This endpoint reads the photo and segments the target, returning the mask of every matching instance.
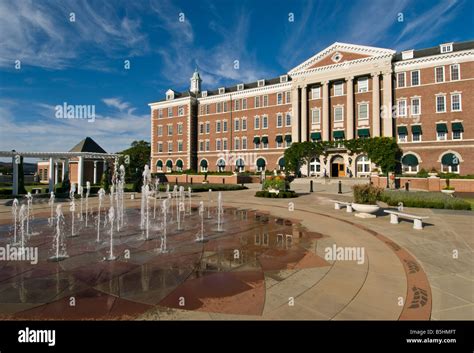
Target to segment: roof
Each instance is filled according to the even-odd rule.
[[[102,153],[107,153],[104,149],[97,144],[92,138],[88,137],[87,137],[81,141],[70,150],[69,152],[83,152]]]
[[[437,55],[441,54],[440,45],[433,47],[424,49],[414,50],[413,53],[413,59]],[[453,52],[462,51],[472,49],[474,49],[474,40],[470,41],[463,42],[453,43]],[[402,61],[402,52],[397,52],[394,57],[394,62]]]

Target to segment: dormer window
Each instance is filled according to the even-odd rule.
[[[202,97],[207,97],[208,96],[208,92],[207,91],[203,91],[202,93]]]
[[[220,94],[224,94],[225,93],[225,89],[226,88],[222,87],[221,88],[220,87],[218,91],[219,93]]]
[[[406,50],[408,51],[403,51],[402,54],[402,60],[413,59],[414,55],[413,57],[413,50]]]
[[[288,81],[288,75],[284,75],[280,76],[280,83],[284,83]]]
[[[174,99],[174,91],[170,89],[166,92],[166,100],[170,100]]]
[[[262,80],[258,80],[258,87],[262,87],[265,86],[265,81],[263,78]]]
[[[237,91],[241,91],[244,90],[244,84],[238,84],[237,87]]]
[[[440,47],[440,51],[441,53],[445,53],[452,52],[453,50],[453,43],[444,43],[446,44],[441,44]]]

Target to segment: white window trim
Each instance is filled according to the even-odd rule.
[[[234,131],[240,131],[240,119],[238,118],[234,118]]]
[[[311,123],[313,126],[318,125],[322,124],[321,123],[321,109],[318,107],[314,108],[312,108],[311,111]],[[317,111],[319,112],[319,122],[314,123],[313,120],[313,112],[314,112]]]
[[[412,131],[411,136],[412,134],[411,138],[412,136],[412,142],[417,143],[422,142],[423,140],[423,134],[421,133],[419,134],[420,138],[418,141],[415,141],[413,138],[414,135]]]
[[[319,86],[317,87],[313,87],[311,90],[311,98],[314,99],[321,99],[321,87]],[[316,92],[317,94],[317,95],[315,94]]]
[[[436,141],[445,141],[449,140],[447,138],[447,134],[445,131],[444,134],[445,138],[444,139],[440,139],[438,134],[440,133],[438,132],[436,132]]]
[[[284,117],[282,113],[277,113],[276,116],[276,127],[278,128],[282,128],[284,125]],[[281,117],[281,124],[278,123],[279,119],[277,118]]]
[[[229,120],[225,119],[223,120],[222,121],[222,132],[224,133],[228,131],[228,121]],[[225,130],[224,128],[225,125]]]
[[[415,96],[417,97],[411,97],[410,100],[410,112],[411,116],[420,116],[421,114],[421,97]],[[419,102],[419,106],[418,104],[419,110],[418,114],[413,113],[413,106],[414,108],[413,102],[414,100],[418,100]]]
[[[404,143],[408,142],[408,134],[398,134],[397,132],[397,141],[400,143]],[[403,140],[399,137],[401,136],[403,136],[401,135],[405,136],[405,139]]]
[[[215,139],[215,141],[216,151],[220,151],[222,148],[222,144],[221,139],[217,138],[219,139]]]
[[[246,150],[248,148],[247,141],[247,137],[243,136],[245,137],[242,137],[241,145],[241,149],[244,150]],[[244,148],[243,144],[244,146],[243,142],[245,141],[245,148]]]
[[[370,114],[369,103],[367,102],[359,102],[357,103],[358,107],[357,117],[359,121],[365,121],[370,119]],[[366,105],[367,107],[367,117],[365,118],[360,118],[360,106],[362,105]]]
[[[365,78],[360,78],[357,80],[358,92],[359,93],[365,93],[369,91],[369,81],[367,77]],[[365,90],[361,90],[360,84],[362,83],[360,82],[364,82]]]
[[[442,43],[444,44],[440,44],[440,54],[443,54],[448,53],[453,51],[453,43]],[[444,50],[445,49],[447,50]]]
[[[445,67],[443,66],[438,66],[434,68],[434,73],[435,83],[444,83],[446,81],[445,72]],[[443,81],[438,81],[437,78],[438,80],[437,74],[437,70],[438,68],[442,68],[443,74]]]
[[[261,129],[268,129],[269,127],[269,122],[268,115],[262,115],[261,118],[262,118],[261,121]],[[264,120],[266,120],[266,127],[264,127]]]
[[[420,86],[421,84],[421,71],[419,70],[412,70],[410,73],[410,85],[413,86]],[[416,85],[413,84],[413,75],[412,73],[414,72],[418,72],[418,84]]]
[[[342,83],[338,83],[334,84],[334,97],[344,96],[344,83],[340,82]],[[337,95],[336,94],[336,86],[341,86],[341,94]]]
[[[435,97],[435,109],[436,113],[445,113],[447,112],[446,101],[446,94],[437,94]],[[444,111],[438,111],[438,106],[437,101],[438,103],[438,97],[443,97],[444,99]]]
[[[463,140],[463,133],[461,130],[460,134],[460,138],[458,139],[454,139],[454,131],[452,131],[451,134],[451,139],[455,141],[459,141]]]
[[[254,128],[255,130],[259,130],[261,127],[261,123],[260,116],[256,115],[258,116],[254,116]],[[258,121],[258,128],[257,125],[257,119]]]
[[[450,67],[450,81],[457,81],[461,80],[461,68],[459,63],[454,63],[456,64],[451,64]],[[458,72],[458,79],[454,80],[452,77],[452,68],[453,66],[457,66]]]
[[[462,112],[462,94],[459,92],[454,92],[450,94],[451,96],[451,112]],[[453,108],[453,96],[457,96],[455,95],[459,96],[459,109],[455,110]]]
[[[402,99],[397,99],[397,117],[406,117],[408,114],[408,108],[407,99],[405,98],[400,98]],[[403,115],[399,113],[401,112],[399,110],[400,104],[401,102],[405,102],[405,110]]]
[[[284,119],[285,127],[291,127],[292,123],[292,116],[291,114],[287,112],[286,114],[285,112]],[[287,118],[288,114],[290,117],[290,124],[287,124]]]
[[[336,105],[333,110],[334,114],[334,123],[344,122],[344,106],[342,105]],[[336,120],[336,109],[340,109],[338,108],[342,109],[342,115],[341,113],[342,119],[340,120]]]
[[[217,125],[215,127],[216,133],[221,133],[222,129],[222,127],[221,120],[216,120],[215,124]],[[218,126],[219,124],[220,128],[218,130]]]
[[[277,92],[277,105],[283,105],[284,103],[284,99],[283,92],[279,92],[278,94]],[[279,99],[281,99],[281,102],[279,102]]]
[[[239,130],[243,131],[247,131],[247,117],[243,117],[241,120],[240,128],[242,128]],[[245,127],[244,129],[244,125],[243,123],[245,120]]]
[[[397,82],[397,88],[403,88],[407,87],[406,76],[406,72],[400,72],[396,74]],[[399,76],[402,75],[403,75],[404,79],[404,86],[400,86],[399,81]]]

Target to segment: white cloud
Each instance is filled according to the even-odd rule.
[[[102,100],[107,106],[116,108],[122,111],[130,107],[130,103],[126,102],[124,102],[119,98],[103,98]]]

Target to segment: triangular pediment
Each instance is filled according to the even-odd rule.
[[[342,43],[336,42],[318,53],[301,64],[289,71],[289,74],[293,74],[299,72],[309,70],[315,68],[327,66],[373,57],[392,55],[396,52],[390,49]]]

